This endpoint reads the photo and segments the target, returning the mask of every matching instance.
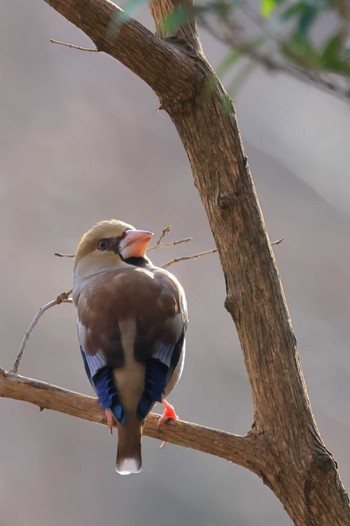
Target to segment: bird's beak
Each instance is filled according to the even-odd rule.
[[[126,234],[120,242],[119,251],[121,255],[124,260],[133,257],[144,257],[149,241],[151,240],[154,234],[148,231],[140,230],[126,230]]]

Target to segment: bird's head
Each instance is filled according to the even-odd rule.
[[[83,278],[103,270],[108,270],[116,266],[121,267],[131,264],[135,258],[145,258],[145,253],[149,242],[153,236],[152,232],[141,230],[136,230],[133,226],[118,220],[112,219],[99,222],[82,236],[77,248],[74,260],[74,273],[79,277]]]

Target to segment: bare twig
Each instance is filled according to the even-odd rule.
[[[188,238],[186,238],[178,240],[172,242],[164,243],[159,243],[159,242],[155,245],[149,248],[147,251],[151,251],[160,248],[171,247],[175,246],[179,244],[186,243],[192,241],[192,238],[190,237]]]
[[[281,238],[281,239],[271,242],[271,245],[277,245],[281,244],[284,240],[284,238]]]
[[[96,48],[89,48],[78,46],[73,44],[60,41],[50,38],[50,42],[54,44],[60,45],[71,48],[72,49],[76,49],[82,51],[100,53],[98,52],[102,52]]]
[[[164,237],[170,233],[172,227],[169,223],[163,230],[154,248],[160,245],[161,242]]]
[[[176,263],[186,260],[195,260],[203,256],[217,252],[217,249],[213,249],[206,251],[192,255],[180,257],[167,262],[160,267],[165,269]]]
[[[64,292],[58,295],[56,299],[51,301],[45,305],[40,308],[32,321],[25,334],[23,338],[14,364],[12,370],[13,373],[18,373],[19,366],[28,340],[34,328],[42,316],[47,310],[56,305],[63,303],[71,302],[69,297],[72,291],[72,290],[67,291],[69,292]]]
[[[74,258],[75,256],[75,254],[68,254],[57,252],[55,252],[54,255],[58,257],[65,258]]]

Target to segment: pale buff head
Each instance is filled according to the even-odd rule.
[[[118,266],[126,266],[128,258],[144,257],[147,246],[153,234],[147,231],[137,230],[131,225],[119,220],[112,219],[99,222],[84,234],[79,243],[75,254],[74,263],[74,273],[82,278],[100,271]]]

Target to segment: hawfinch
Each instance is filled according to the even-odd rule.
[[[143,425],[146,417],[156,402],[162,402],[165,408],[161,422],[177,416],[165,399],[181,377],[185,352],[185,333],[188,319],[184,291],[174,276],[165,270],[155,267],[145,255],[147,246],[153,235],[150,231],[136,230],[133,226],[114,219],[100,222],[83,235],[77,248],[74,263],[73,300],[78,312],[78,337],[86,373],[104,411],[110,430],[115,422],[118,428],[118,447],[116,463],[116,471],[121,474],[137,473],[141,471],[141,441]]]

